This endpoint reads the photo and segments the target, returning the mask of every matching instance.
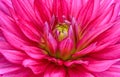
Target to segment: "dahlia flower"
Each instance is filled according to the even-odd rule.
[[[0,77],[120,77],[120,5],[119,0],[0,0]]]

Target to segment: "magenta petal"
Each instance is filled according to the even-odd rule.
[[[69,77],[94,77],[94,75],[93,75],[83,68],[84,67],[79,66],[74,68],[69,68],[68,71]]]
[[[20,64],[21,64],[24,59],[27,58],[27,54],[26,56],[25,53],[20,52],[22,51],[12,50],[8,50],[0,49],[0,53],[9,61],[13,63]]]
[[[20,69],[22,68],[16,65],[14,65],[3,58],[3,55],[2,57],[0,53],[0,74],[3,74],[11,72],[16,71]]]
[[[35,10],[36,14],[37,13],[39,17],[42,21],[43,23],[47,21],[48,23],[51,19],[51,15],[50,11],[47,6],[45,6],[44,2],[41,0],[35,0],[34,2]],[[47,14],[46,15],[46,13],[47,13]]]
[[[33,8],[32,10],[33,6],[32,7],[29,1],[23,1],[11,0],[12,4],[13,4],[14,10],[17,16],[19,16],[18,19],[19,17],[25,20],[30,20],[34,22],[35,20],[35,16],[36,18]],[[26,4],[27,4],[27,5],[26,6]],[[28,8],[29,8],[29,9],[28,10]]]
[[[99,45],[103,45],[107,43],[109,44],[107,45],[110,45],[116,43],[117,43],[117,42],[120,38],[119,37],[120,33],[119,35],[120,30],[119,27],[120,27],[120,23],[118,23],[119,21],[114,22],[116,23],[112,23],[115,25],[111,26],[113,27],[109,29],[104,32],[98,36],[95,40],[95,41],[98,40],[99,40]]]
[[[50,52],[51,55],[54,55],[56,51],[57,48],[57,42],[56,39],[53,37],[52,33],[50,33],[51,30],[50,29],[49,25],[48,24],[46,21],[45,26],[44,26],[44,39],[45,39],[45,42],[47,46],[46,49]],[[48,49],[47,48],[48,47]],[[52,53],[52,54],[51,54]]]
[[[106,47],[105,49],[95,52],[97,53],[93,53],[89,56],[96,58],[101,59],[115,59],[120,58],[120,51],[119,53],[120,49],[120,45],[113,45],[115,46]]]
[[[72,0],[67,0],[68,4],[69,7],[68,7],[70,10],[70,12],[69,12],[71,16],[75,17],[76,19],[77,17],[77,16],[79,13],[79,11],[83,5],[82,2],[82,0],[74,0],[76,1]]]
[[[97,77],[120,77],[120,66],[118,65],[116,66],[115,64],[113,67],[112,65],[109,69],[109,70],[103,72],[97,73],[92,73]]]
[[[86,64],[87,66],[88,62],[88,61],[79,60],[75,60],[71,62],[65,62],[64,65],[68,67],[76,64],[76,65],[79,64],[77,65],[82,64]]]
[[[59,47],[61,56],[64,57],[68,57],[72,52],[74,45],[73,40],[72,39],[68,37],[69,38],[67,38],[60,42],[60,46]]]
[[[14,66],[12,64],[4,63],[0,63],[0,74],[3,74],[11,72],[16,71],[20,69],[20,67]]]
[[[94,60],[90,59],[92,60],[89,59],[88,65],[86,65],[84,64],[83,66],[90,71],[95,72],[102,72],[109,69],[111,66],[119,61],[119,59],[111,60],[103,60],[99,61],[100,60]]]
[[[1,28],[6,39],[11,45],[17,48],[22,49],[23,46],[25,46],[25,44],[29,44],[29,43],[18,37],[14,34],[2,28]],[[9,36],[10,36],[10,37],[9,38]]]
[[[0,49],[13,49],[13,47],[8,44],[8,43],[4,41],[0,41]]]
[[[7,31],[8,31],[17,35],[18,36],[22,35],[21,34],[17,34],[21,32],[15,23],[14,23],[12,18],[6,15],[1,11],[0,12],[0,18],[1,16],[0,23],[1,21],[0,26],[1,27],[7,29]],[[17,33],[16,34],[16,32],[17,32]]]
[[[20,77],[18,76],[25,77],[43,77],[43,75],[37,75],[33,74],[33,73],[30,69],[26,68],[22,68],[18,70],[13,72],[7,73],[2,75],[2,77]]]
[[[5,6],[7,5],[4,5],[4,0],[0,0],[0,10],[2,10],[5,14],[10,15],[10,13],[7,7]],[[11,6],[11,2],[8,0],[5,1],[9,6]]]
[[[66,77],[66,72],[64,68],[65,67],[60,67],[53,65],[50,66],[52,67],[48,67],[48,68],[44,74],[44,77]]]
[[[21,24],[20,22],[19,26],[22,31],[25,35],[26,36],[31,40],[37,42],[41,41],[40,40],[40,35],[35,26],[33,26],[35,25],[29,22],[24,22]]]
[[[49,47],[51,53],[52,51],[53,55],[56,51],[57,46],[57,42],[55,38],[50,34],[49,33],[47,40],[48,40],[47,43],[48,47]]]
[[[43,72],[47,69],[46,68],[49,64],[50,63],[45,60],[40,60],[40,63],[38,60],[38,62],[31,59],[26,59],[23,61],[23,65],[26,67],[28,67],[36,74],[38,74],[45,73]]]
[[[0,68],[0,74],[3,74],[11,72],[16,71],[20,69],[20,67],[17,67],[12,65],[1,63],[0,62],[1,67]]]
[[[96,47],[96,43],[94,43],[90,45],[86,48],[82,50],[77,52],[74,54],[73,53],[73,57],[78,57],[83,56],[93,51],[94,51],[97,46]]]
[[[57,18],[58,16],[58,21],[61,22],[63,22],[63,16],[68,17],[68,12],[67,1],[65,0],[53,0],[53,13]]]
[[[27,53],[31,58],[38,59],[42,59],[46,56],[45,53],[47,53],[43,50],[39,48],[35,47],[26,46],[23,48],[26,54]]]
[[[79,15],[78,16],[78,20],[81,25],[82,23],[82,26],[87,23],[88,23],[88,22],[90,19],[92,15],[94,4],[94,0],[88,0],[88,1],[85,6],[84,5],[80,11]]]

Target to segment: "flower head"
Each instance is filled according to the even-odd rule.
[[[120,42],[119,44],[120,38],[120,2],[117,0],[60,0],[0,0],[0,73],[1,77],[120,77]]]

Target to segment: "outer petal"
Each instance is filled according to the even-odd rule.
[[[83,50],[76,52],[74,55],[73,53],[73,57],[80,57],[85,55],[93,51],[94,51],[97,46],[96,47],[96,43],[94,43],[90,45],[84,49],[81,49]]]
[[[35,61],[31,59],[25,59],[23,62],[24,67],[26,67],[30,68],[33,72],[35,74],[39,74],[44,73],[47,68],[49,64],[49,62],[48,61],[43,59],[44,60]]]
[[[95,58],[102,59],[115,59],[120,58],[120,45],[119,44],[117,45],[106,47],[106,48],[95,53],[91,53],[90,56]]]
[[[4,3],[3,1],[5,0],[0,0],[0,10],[2,10],[5,14],[10,15],[10,13],[8,9]],[[8,6],[11,6],[11,2],[8,0],[6,0],[6,3],[10,5]]]
[[[22,31],[25,35],[27,37],[31,40],[37,42],[41,41],[40,40],[40,33],[38,32],[40,32],[37,28],[37,26],[34,26],[36,25],[31,22],[29,22],[25,21],[27,22],[22,21],[22,20],[21,18],[21,22],[18,23],[18,25]]]
[[[66,72],[64,68],[65,67],[56,66],[52,64],[46,71],[44,74],[44,77],[66,77]]]
[[[39,48],[32,46],[26,46],[24,47],[23,48],[24,52],[28,54],[31,58],[38,59],[42,59],[46,56],[45,52],[46,53],[45,51]]]
[[[26,54],[20,51],[14,50],[8,50],[0,49],[0,53],[9,61],[13,63],[21,64],[24,59],[27,58],[27,55],[24,55]]]
[[[35,7],[35,11],[38,16],[39,14],[39,17],[43,24],[44,23],[47,21],[48,23],[50,21],[52,16],[51,17],[50,8],[49,10],[47,6],[45,6],[45,2],[44,4],[43,0],[35,0],[34,3]]]
[[[59,22],[63,22],[63,16],[68,17],[68,10],[67,1],[65,0],[53,0],[53,15],[54,13],[56,17],[57,17]]]
[[[69,10],[69,14],[74,17],[77,18],[78,13],[79,15],[79,10],[82,8],[83,4],[82,5],[82,0],[67,0]]]
[[[8,44],[5,40],[0,39],[0,49],[13,49],[13,47]]]
[[[9,16],[5,14],[0,10],[0,27],[5,28],[3,29],[7,29],[7,31],[11,31],[9,32],[13,33],[19,37],[21,37],[21,33],[22,34],[20,30],[13,19]],[[23,34],[22,37],[24,37]]]
[[[97,77],[120,77],[120,66],[118,65],[115,65],[111,66],[109,70],[103,72],[97,73],[92,73]]]
[[[16,71],[20,69],[22,68],[17,65],[15,65],[9,62],[0,54],[0,74],[3,74],[11,72]]]
[[[88,59],[89,60],[88,65],[84,64],[83,66],[90,71],[95,72],[102,72],[109,69],[113,64],[117,63],[120,59],[110,60],[99,60],[101,61],[97,60],[91,59],[92,60]]]
[[[92,15],[94,4],[94,0],[88,0],[86,4],[84,5],[83,6],[79,12],[78,19],[79,25],[80,23],[82,27],[84,25],[87,24],[90,19]]]
[[[82,67],[81,66],[77,66],[72,68],[70,68],[72,67],[68,68],[68,71],[69,77],[94,77],[94,75],[93,75],[86,70]]]
[[[15,0],[11,0],[15,11],[18,17],[20,17],[24,19],[24,20],[28,20],[34,22],[36,18],[34,17],[36,17],[34,11],[32,4],[30,4],[30,1],[21,1]],[[27,5],[26,6],[26,4],[27,4]],[[28,10],[28,8],[29,8],[29,9]]]
[[[26,68],[24,68],[20,69],[20,70],[8,73],[2,75],[2,77],[20,77],[18,76],[25,77],[43,77],[43,75],[37,75],[33,74],[33,73],[30,69]]]
[[[10,32],[9,31],[2,28],[1,28],[4,35],[4,36],[9,43],[13,46],[17,48],[22,49],[22,47],[26,45],[27,44],[29,43],[24,40],[18,37],[14,34]],[[10,37],[9,38],[9,36],[10,36]]]

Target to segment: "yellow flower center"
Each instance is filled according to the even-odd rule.
[[[56,29],[59,34],[56,36],[58,36],[58,40],[60,40],[60,41],[67,37],[68,33],[68,25],[63,23],[64,24],[58,24],[56,27]]]

